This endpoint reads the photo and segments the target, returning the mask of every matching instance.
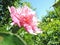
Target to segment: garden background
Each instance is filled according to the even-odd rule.
[[[51,11],[49,10],[47,11],[47,15],[42,18],[42,19],[43,20],[38,22],[38,27],[42,29],[41,30],[44,32],[41,34],[36,35],[32,35],[28,33],[27,33],[23,27],[20,28],[17,26],[16,25],[12,27],[10,25],[12,21],[10,15],[8,8],[8,6],[12,6],[12,5],[16,7],[19,7],[20,5],[20,7],[25,5],[26,3],[26,5],[34,10],[36,9],[34,8],[33,8],[29,2],[22,2],[22,0],[0,0],[0,45],[60,45],[60,0],[56,0],[56,2],[51,6],[55,9]]]

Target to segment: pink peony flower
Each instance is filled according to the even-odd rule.
[[[37,20],[35,12],[27,6],[25,4],[25,6],[21,8],[20,7],[18,8],[13,7],[15,6],[8,7],[10,14],[10,15],[12,19],[13,23],[12,22],[13,25],[16,24],[20,27],[23,26],[26,30],[28,32],[31,34],[34,34],[35,35],[39,33],[43,33],[42,32],[37,26]]]

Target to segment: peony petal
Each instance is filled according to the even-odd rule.
[[[14,6],[9,7],[8,5],[9,12],[12,13],[16,13],[16,10]]]
[[[33,28],[34,32],[38,34],[38,33],[42,33],[41,29],[40,29],[36,26],[31,27]]]
[[[16,22],[13,22],[9,25],[13,26],[15,23]]]
[[[37,35],[38,34],[34,33],[34,30],[33,32],[32,27],[27,24],[24,24],[24,26],[28,33],[29,32],[31,34]]]

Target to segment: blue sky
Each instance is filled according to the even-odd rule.
[[[45,11],[49,10],[53,10],[52,5],[54,4],[55,0],[26,0],[24,1],[30,2],[33,8],[36,8],[36,13],[38,18],[41,19],[43,19],[41,18],[47,14],[47,12]]]

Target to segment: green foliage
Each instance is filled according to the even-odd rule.
[[[40,23],[39,27],[42,28],[43,32],[42,36],[41,34],[40,36],[41,44],[44,45],[60,45],[60,17],[54,12],[56,11],[52,11],[48,12],[47,16],[42,19],[42,23]]]

